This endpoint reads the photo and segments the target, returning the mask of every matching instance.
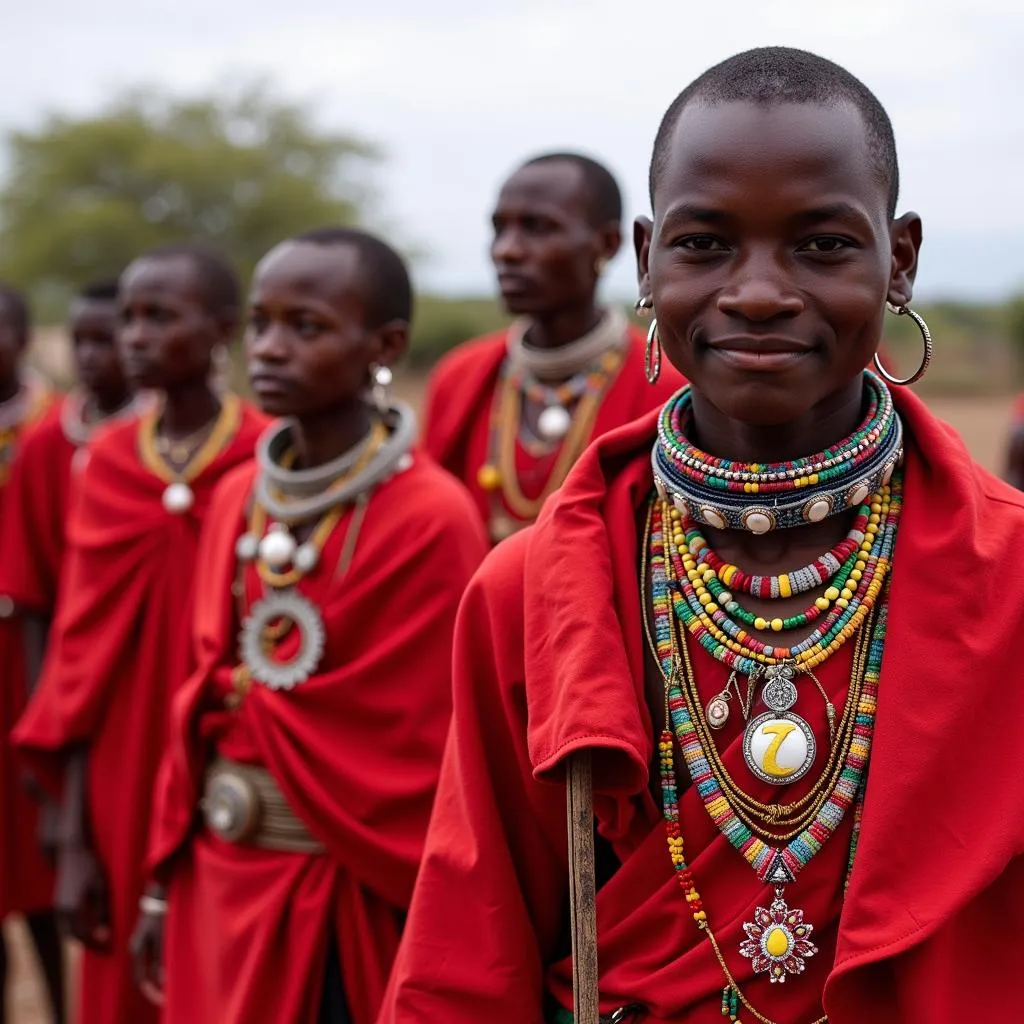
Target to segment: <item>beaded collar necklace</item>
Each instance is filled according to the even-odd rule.
[[[711,527],[742,529],[758,534],[820,521],[861,505],[870,495],[889,482],[902,456],[902,425],[885,384],[870,371],[863,372],[869,410],[857,430],[847,438],[815,455],[780,463],[743,463],[714,457],[700,450],[687,437],[692,414],[692,391],[685,387],[666,404],[659,419],[658,437],[651,453],[655,484],[660,497],[671,501],[681,513]]]

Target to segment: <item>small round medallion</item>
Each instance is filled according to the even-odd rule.
[[[194,505],[194,495],[190,487],[182,481],[177,481],[167,486],[162,495],[162,503],[166,511],[176,515],[184,514]]]
[[[287,529],[279,525],[275,525],[262,539],[259,543],[258,550],[259,557],[272,569],[279,570],[292,563],[295,556],[297,546],[295,541]]]
[[[306,543],[299,546],[295,552],[294,561],[294,567],[301,572],[305,574],[312,572],[319,562],[319,552],[315,545]]]
[[[768,509],[756,508],[747,510],[741,517],[742,525],[748,530],[756,535],[761,535],[769,532],[775,528],[776,522],[774,515]]]
[[[714,729],[721,729],[727,722],[730,714],[728,702],[725,698],[720,695],[714,698],[707,704],[706,715],[709,725]]]
[[[827,497],[823,497],[814,499],[807,503],[803,510],[803,517],[809,522],[815,523],[820,522],[827,518],[832,513],[832,500]]]
[[[560,439],[568,432],[572,422],[571,414],[562,405],[552,405],[545,408],[538,417],[538,429],[543,438],[552,441]]]
[[[781,674],[769,678],[762,691],[762,699],[767,707],[775,712],[786,712],[796,704],[798,697],[797,689],[793,682]]]
[[[253,533],[245,532],[236,540],[235,551],[238,561],[249,562],[255,559],[258,553],[259,542],[257,537]]]
[[[726,518],[719,510],[712,506],[701,506],[700,513],[705,523],[717,529],[726,529],[728,525]]]
[[[797,781],[809,771],[813,763],[816,750],[816,741],[810,726],[800,716],[787,712],[770,711],[753,719],[746,728],[743,741],[744,757],[749,770],[759,779],[773,785],[787,785]]]

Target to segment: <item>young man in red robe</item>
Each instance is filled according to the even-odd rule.
[[[128,944],[143,886],[143,864],[155,773],[163,745],[171,697],[193,668],[187,629],[194,590],[203,586],[204,565],[197,560],[199,530],[216,485],[230,469],[249,459],[264,421],[232,395],[218,393],[210,383],[212,351],[233,338],[238,319],[239,287],[233,269],[218,255],[196,245],[178,245],[152,251],[132,262],[119,281],[120,345],[126,374],[133,387],[163,392],[159,404],[138,418],[111,426],[90,443],[69,521],[58,607],[40,683],[13,737],[27,768],[50,790],[64,789],[64,818],[58,857],[57,901],[74,935],[85,943],[79,1009],[81,1024],[139,1024],[159,1016],[133,984]]]
[[[0,592],[10,596],[19,612],[29,664],[30,688],[34,685],[42,665],[48,631],[53,616],[65,546],[66,523],[70,507],[73,469],[85,456],[84,447],[97,428],[134,413],[136,405],[122,368],[117,339],[120,316],[117,301],[117,279],[92,283],[81,289],[72,303],[68,323],[77,386],[60,401],[55,403],[20,445],[8,485],[4,532],[0,542]]]
[[[443,358],[432,375],[426,400],[424,445],[433,457],[468,486],[495,544],[535,519],[545,499],[561,485],[568,471],[591,439],[660,405],[683,381],[667,366],[655,386],[645,383],[644,334],[629,326],[619,310],[600,306],[597,295],[601,274],[621,246],[622,199],[616,181],[606,168],[585,156],[557,152],[532,159],[519,168],[503,185],[492,217],[494,232],[491,253],[505,309],[517,318],[509,329],[465,343]]]
[[[653,218],[636,222],[641,299],[654,313],[661,345],[692,386],[658,413],[604,437],[588,450],[535,527],[494,551],[465,595],[455,642],[454,719],[420,876],[380,1024],[533,1024],[574,1020],[567,898],[566,768],[590,752],[597,837],[597,997],[603,1020],[653,1024],[740,1021],[949,1024],[1011,1017],[1024,920],[1024,763],[1018,738],[1024,714],[1017,645],[1024,614],[1024,500],[972,462],[962,442],[910,393],[862,370],[878,347],[887,303],[907,317],[921,238],[920,218],[895,214],[898,176],[891,123],[875,97],[844,69],[806,52],[771,47],[738,55],[700,76],[667,110],[650,165]]]
[[[8,734],[23,709],[29,691],[17,603],[5,585],[0,582],[0,922],[14,912],[24,916],[43,969],[54,1017],[62,1019],[63,1008],[61,947],[53,909],[53,873],[45,860],[37,842],[37,809],[27,792],[9,746]],[[23,296],[13,288],[0,284],[0,536],[7,538],[16,530],[16,514],[12,507],[11,470],[25,435],[45,412],[51,401],[50,392],[24,364],[30,329],[28,306]],[[3,1000],[7,977],[7,949],[0,935],[0,1023],[4,1020]]]
[[[256,463],[224,481],[204,531],[200,560],[205,569],[194,618],[198,669],[176,701],[171,742],[160,775],[150,858],[159,884],[148,894],[135,942],[142,981],[164,1003],[166,1024],[374,1024],[401,930],[422,848],[450,715],[450,648],[458,602],[488,543],[463,486],[412,447],[416,430],[412,411],[386,397],[391,364],[406,350],[412,293],[404,263],[386,243],[355,229],[323,229],[280,244],[263,259],[255,273],[245,342],[251,383],[264,412],[289,418],[269,428],[258,446]]]

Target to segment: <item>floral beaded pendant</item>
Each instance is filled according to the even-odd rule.
[[[805,969],[805,961],[818,953],[818,949],[810,939],[814,926],[805,922],[802,910],[788,908],[781,886],[776,888],[776,895],[769,908],[759,907],[755,909],[753,922],[744,922],[743,929],[747,937],[740,945],[739,952],[752,961],[752,969],[755,974],[768,973],[772,983],[784,983],[789,975],[800,975]]]

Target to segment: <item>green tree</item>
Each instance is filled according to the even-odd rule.
[[[118,273],[140,250],[170,241],[189,239],[209,241],[233,258],[245,274],[267,249],[287,235],[324,224],[360,224],[373,198],[364,175],[380,157],[375,147],[349,135],[318,131],[309,108],[273,100],[264,84],[248,85],[232,95],[184,100],[145,90],[126,93],[97,115],[80,119],[52,114],[38,130],[13,132],[7,137],[8,173],[0,188],[0,276],[32,291],[46,313],[86,279]]]

